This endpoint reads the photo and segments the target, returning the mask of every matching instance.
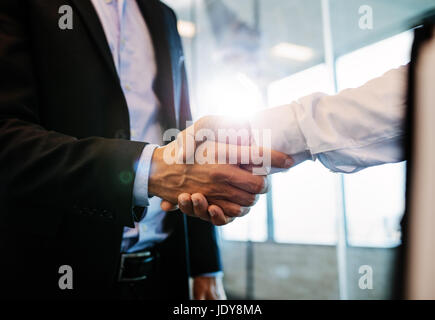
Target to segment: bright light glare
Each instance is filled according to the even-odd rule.
[[[180,19],[177,23],[177,28],[180,35],[185,38],[192,38],[195,36],[196,32],[196,28],[195,24],[189,21],[181,20]]]
[[[263,105],[263,99],[260,91],[258,87],[249,77],[242,73],[237,73],[231,77],[220,78],[210,82],[206,85],[203,91],[202,99],[206,104],[207,110],[209,114],[215,114],[227,116],[239,119],[249,119],[256,111],[260,110]]]
[[[338,84],[340,90],[347,88],[355,88],[374,78],[379,77],[389,70],[400,66],[406,64],[410,61],[410,56],[413,39],[413,31],[407,31],[395,36],[365,47],[345,55],[337,59],[337,66]]]
[[[314,92],[323,92],[329,94],[333,93],[334,89],[327,68],[325,64],[320,64],[271,83],[268,88],[268,106],[273,107],[290,103],[302,97],[310,94]]]
[[[271,48],[271,54],[276,57],[289,59],[303,62],[308,61],[313,58],[315,52],[311,48],[286,42],[283,42],[278,44]]]

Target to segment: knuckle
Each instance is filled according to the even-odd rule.
[[[250,207],[254,205],[255,205],[255,204],[257,200],[257,195],[253,194],[249,194],[246,199],[246,205]]]
[[[243,211],[242,207],[238,206],[237,207],[233,207],[230,211],[228,215],[232,217],[239,217],[243,215]]]
[[[194,125],[197,130],[202,128],[207,124],[208,120],[208,116],[203,116],[201,117],[196,121]]]
[[[260,177],[257,182],[255,188],[255,192],[258,193],[263,193],[265,190],[267,186],[266,178]]]
[[[211,116],[210,115],[207,115],[200,117],[201,118],[197,121],[201,123],[210,121],[211,120]]]
[[[195,213],[196,215],[201,217],[208,218],[209,216],[207,210],[207,206],[204,206],[200,205],[199,207],[195,209]]]
[[[212,181],[219,181],[225,178],[225,173],[218,168],[214,168],[210,173],[210,177]]]
[[[209,196],[206,198],[218,199],[222,199],[226,198],[228,194],[226,191],[227,189],[225,185],[219,184],[213,184],[209,186],[208,190],[209,190],[207,194],[205,194]]]
[[[219,176],[218,172],[215,170],[214,170],[210,172],[210,179],[213,181],[217,180]]]

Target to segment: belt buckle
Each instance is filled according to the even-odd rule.
[[[148,277],[146,275],[138,277],[128,278],[123,277],[123,273],[124,269],[125,269],[124,264],[127,259],[134,258],[142,258],[151,257],[151,251],[142,251],[144,252],[134,253],[122,253],[121,256],[121,260],[119,272],[118,277],[118,281],[121,282],[127,282],[144,280]]]

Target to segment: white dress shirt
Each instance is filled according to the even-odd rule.
[[[352,173],[367,167],[388,163],[403,161],[404,157],[402,143],[404,132],[403,123],[406,107],[407,65],[391,70],[380,77],[372,80],[358,88],[344,90],[336,95],[329,95],[317,93],[304,97],[290,104],[265,110],[257,114],[251,122],[252,130],[271,130],[272,142],[271,148],[293,156],[296,164],[309,159],[319,159],[323,165],[335,172]]]

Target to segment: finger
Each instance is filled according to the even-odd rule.
[[[225,200],[236,204],[243,207],[249,207],[254,205],[257,201],[257,194],[251,193],[238,188],[233,186],[229,184],[223,184],[219,186],[220,190],[216,195],[211,195],[207,197],[210,204],[214,203],[214,201],[219,200]]]
[[[286,169],[290,168],[294,162],[292,158],[286,154],[278,151],[253,145],[253,146],[230,144],[226,144],[219,142],[207,141],[205,146],[202,148],[206,150],[214,150],[218,163],[237,164],[262,166],[268,168],[272,167]]]
[[[185,214],[190,216],[194,216],[193,208],[190,194],[186,193],[183,193],[178,196],[178,205],[181,211]]]
[[[211,218],[211,222],[215,225],[220,226],[225,224],[226,222],[225,213],[224,215],[223,209],[216,205],[211,205],[208,207],[208,211]]]
[[[242,214],[239,216],[242,217],[248,214],[250,211],[252,207],[243,207]]]
[[[166,200],[162,200],[161,205],[160,205],[162,210],[167,212],[174,211],[178,209],[178,207],[177,205],[170,202]]]
[[[207,221],[211,221],[210,216],[208,212],[208,207],[209,205],[207,199],[200,193],[196,193],[191,195],[191,197],[193,205],[193,210],[195,215],[203,220]]]
[[[249,120],[240,120],[222,116],[206,116],[201,118],[192,125],[181,132],[178,136],[174,145],[177,155],[178,160],[185,161],[194,157],[195,150],[198,146],[206,141],[219,141],[225,144],[243,145],[250,146],[252,140]]]
[[[223,213],[223,215],[229,217],[241,217],[245,215],[249,212],[250,208],[251,207],[245,207],[229,201],[221,200],[215,200],[211,201],[213,205],[217,206]]]
[[[219,206],[215,205],[210,205],[208,210],[210,214],[212,223],[217,226],[222,226],[227,224],[233,221],[236,218],[231,217],[227,217]]]
[[[273,167],[286,169],[290,168],[293,164],[293,159],[288,155],[278,151],[269,149],[258,146],[229,146],[229,149],[237,147],[238,153],[238,163],[243,164],[249,164],[266,167]],[[246,160],[248,157],[249,161]]]
[[[236,119],[230,117],[220,116],[206,116],[201,118],[194,124],[195,132],[196,133],[201,130],[206,130],[210,131],[215,138],[211,140],[222,142],[223,144],[245,145],[251,145],[251,134],[250,123],[248,120]]]
[[[293,158],[288,155],[284,153],[274,150],[253,146],[251,150],[253,150],[254,154],[256,154],[255,148],[260,148],[258,149],[261,154],[260,158],[264,158],[265,154],[270,154],[270,166],[276,168],[289,169],[294,163]],[[264,162],[262,165],[265,166]],[[268,157],[265,158],[268,159]]]
[[[234,221],[236,218],[234,217],[229,217],[225,216],[226,219],[225,224],[225,225],[230,223]]]
[[[223,168],[221,173],[225,181],[229,184],[244,191],[255,194],[259,194],[266,193],[269,188],[269,182],[266,176],[262,175],[253,175],[248,171],[236,166],[227,166]]]
[[[255,166],[251,164],[246,164],[242,165],[239,165],[239,167],[247,171],[252,173],[253,169]]]

